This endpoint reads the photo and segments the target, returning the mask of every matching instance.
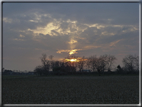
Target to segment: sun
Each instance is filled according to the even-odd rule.
[[[71,62],[76,62],[78,60],[76,59],[70,59]]]
[[[79,62],[79,60],[77,59],[72,58],[70,59],[65,59],[65,61],[66,61],[69,62],[67,61],[74,62]]]

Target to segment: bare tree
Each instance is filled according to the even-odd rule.
[[[50,62],[47,58],[47,55],[46,54],[42,54],[41,61],[42,62],[44,71],[48,72],[50,68]]]
[[[100,70],[103,72],[106,70],[108,62],[108,56],[107,55],[103,55],[98,58],[99,62]]]
[[[42,54],[41,61],[44,67],[45,65],[46,67],[46,61],[47,55],[46,54]]]
[[[116,57],[113,55],[107,55],[107,68],[108,72],[111,72],[111,70],[115,60],[116,60]]]
[[[94,72],[95,68],[98,72],[100,76],[101,72],[104,72],[106,70],[108,63],[108,55],[103,55],[99,57],[95,57],[97,56],[91,58],[91,65]]]
[[[135,59],[135,67],[136,71],[139,71],[139,56],[136,56]]]
[[[88,70],[90,70],[90,61],[88,57],[85,63]]]
[[[99,72],[104,72],[106,70],[111,71],[112,67],[112,65],[113,65],[115,60],[116,60],[115,56],[111,55],[110,55],[104,54],[106,55],[101,55],[100,57],[96,58],[96,65],[95,65],[98,72],[101,73]]]
[[[124,59],[123,57],[122,63],[123,61],[124,68],[126,71],[131,72],[138,70],[139,64],[138,56],[134,55],[136,56],[132,55],[127,55]]]
[[[49,56],[50,62],[50,68],[53,72],[53,68],[55,67],[53,57],[55,56],[51,55]]]
[[[52,60],[54,56],[50,55],[49,58],[51,60]]]
[[[82,72],[83,69],[85,64],[85,57],[84,56],[80,58],[79,62],[77,62],[78,67],[80,72]]]
[[[87,65],[88,66],[91,68],[92,72],[94,72],[96,68],[97,62],[97,57],[96,56],[92,56],[88,58]]]
[[[98,72],[100,76],[101,70],[102,72],[103,62],[101,56],[100,58],[96,58],[96,59],[95,63],[96,61],[95,66],[95,68]]]

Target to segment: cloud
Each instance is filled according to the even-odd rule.
[[[38,12],[34,12],[31,14],[28,13],[27,16],[31,17],[32,16],[34,17],[30,18],[29,22],[39,23],[42,22],[43,19],[46,18],[52,18],[51,14],[42,14]]]
[[[79,52],[76,52],[83,49],[74,49],[72,50],[59,50],[55,53],[60,53],[65,52],[70,54],[71,55]]]
[[[118,41],[111,42],[109,46],[114,46],[119,42],[122,40],[116,40]]]
[[[72,44],[77,43],[77,40],[72,39],[67,43]]]
[[[98,29],[105,28],[105,26],[97,23],[95,24],[83,24],[89,27],[96,27]]]
[[[83,24],[89,27],[90,28],[96,28],[98,29],[93,31],[98,34],[99,29],[100,31],[101,29],[101,33],[99,33],[100,36],[113,36],[119,33],[123,33],[137,31],[138,29],[138,27],[134,25],[122,25],[108,24],[100,24],[98,23],[94,24]],[[125,30],[122,30],[123,29]]]
[[[24,41],[24,39],[13,38],[15,39],[12,40],[17,41]]]
[[[48,23],[47,24],[46,26],[42,26],[38,27],[35,29],[30,29],[29,27],[28,31],[32,31],[35,34],[41,35],[39,34],[47,35],[47,34],[51,36],[57,36],[70,35],[74,35],[81,36],[81,33],[85,32],[85,31],[90,29],[90,30],[94,32],[94,34],[101,36],[113,36],[119,33],[133,32],[139,29],[135,26],[133,26],[129,25],[131,26],[119,25],[108,25],[94,24],[90,25],[88,24],[81,25],[83,24],[79,23],[77,25],[77,21],[72,21],[68,19],[67,21],[60,20],[54,19],[54,20]],[[63,24],[66,24],[66,27],[63,26]],[[120,32],[121,29],[124,29],[125,27],[125,30],[123,30]],[[85,25],[87,26],[85,27],[84,25]]]
[[[30,29],[29,27],[28,31],[32,31],[34,33],[39,35],[40,34],[47,35],[47,34],[51,36],[67,35],[68,35],[72,33],[75,33],[76,31],[76,22],[74,21],[69,20],[65,21],[55,19],[50,22],[46,24],[48,25],[42,27],[38,27],[35,29]],[[62,28],[61,24],[63,23],[68,23],[67,28]]]
[[[74,24],[78,22],[76,21],[72,21],[69,19],[65,22],[70,23],[74,23]]]
[[[6,23],[12,23],[12,19],[5,17],[4,16],[3,21]]]
[[[55,53],[58,53],[67,52],[67,53],[71,51],[72,50],[59,50]]]
[[[110,33],[106,31],[105,31],[101,33],[101,35],[106,36],[113,36],[117,34],[115,33]]]
[[[33,22],[38,23],[38,21],[36,20],[29,20],[29,22]]]
[[[28,29],[28,31],[31,31],[36,34],[40,34],[47,35],[48,34],[52,36],[57,36],[57,34],[53,32],[53,30],[56,31],[58,30],[59,32],[58,28],[59,30],[59,25],[52,22],[48,23],[45,27],[38,27],[35,29]]]
[[[20,34],[20,36],[21,38],[26,37],[24,35]]]
[[[138,30],[138,27],[133,25],[114,24],[110,23],[105,23],[103,24],[99,23],[95,23],[95,22],[91,24],[85,22],[81,23],[79,20],[75,19],[76,20],[72,20],[69,18],[65,20],[63,17],[58,18],[54,16],[56,15],[49,13],[45,13],[33,12],[32,16],[34,16],[34,18],[31,17],[29,13],[30,20],[28,21],[35,24],[35,28],[28,27],[27,31],[30,31],[36,35],[38,35],[39,37],[40,34],[52,36],[63,36],[67,35],[74,36],[82,36],[81,34],[87,31],[91,31],[95,34],[93,35],[104,36],[115,36],[116,34],[120,34],[129,32],[133,32]],[[107,20],[110,22],[114,20],[109,18]],[[88,33],[87,33],[88,35],[90,34]]]
[[[122,33],[132,32],[137,31],[139,30],[137,26],[129,25],[131,26],[127,26],[123,28]]]
[[[83,49],[74,49],[70,51],[69,54],[71,55],[77,53],[79,52],[76,52]]]

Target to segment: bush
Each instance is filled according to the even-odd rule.
[[[34,71],[35,74],[40,75],[47,75],[48,73],[44,68],[43,66],[37,66]]]

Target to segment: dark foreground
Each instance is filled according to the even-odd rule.
[[[3,76],[2,84],[2,100],[3,104],[138,104],[139,102],[139,77],[137,76],[81,76],[53,76],[49,77],[29,76]]]

